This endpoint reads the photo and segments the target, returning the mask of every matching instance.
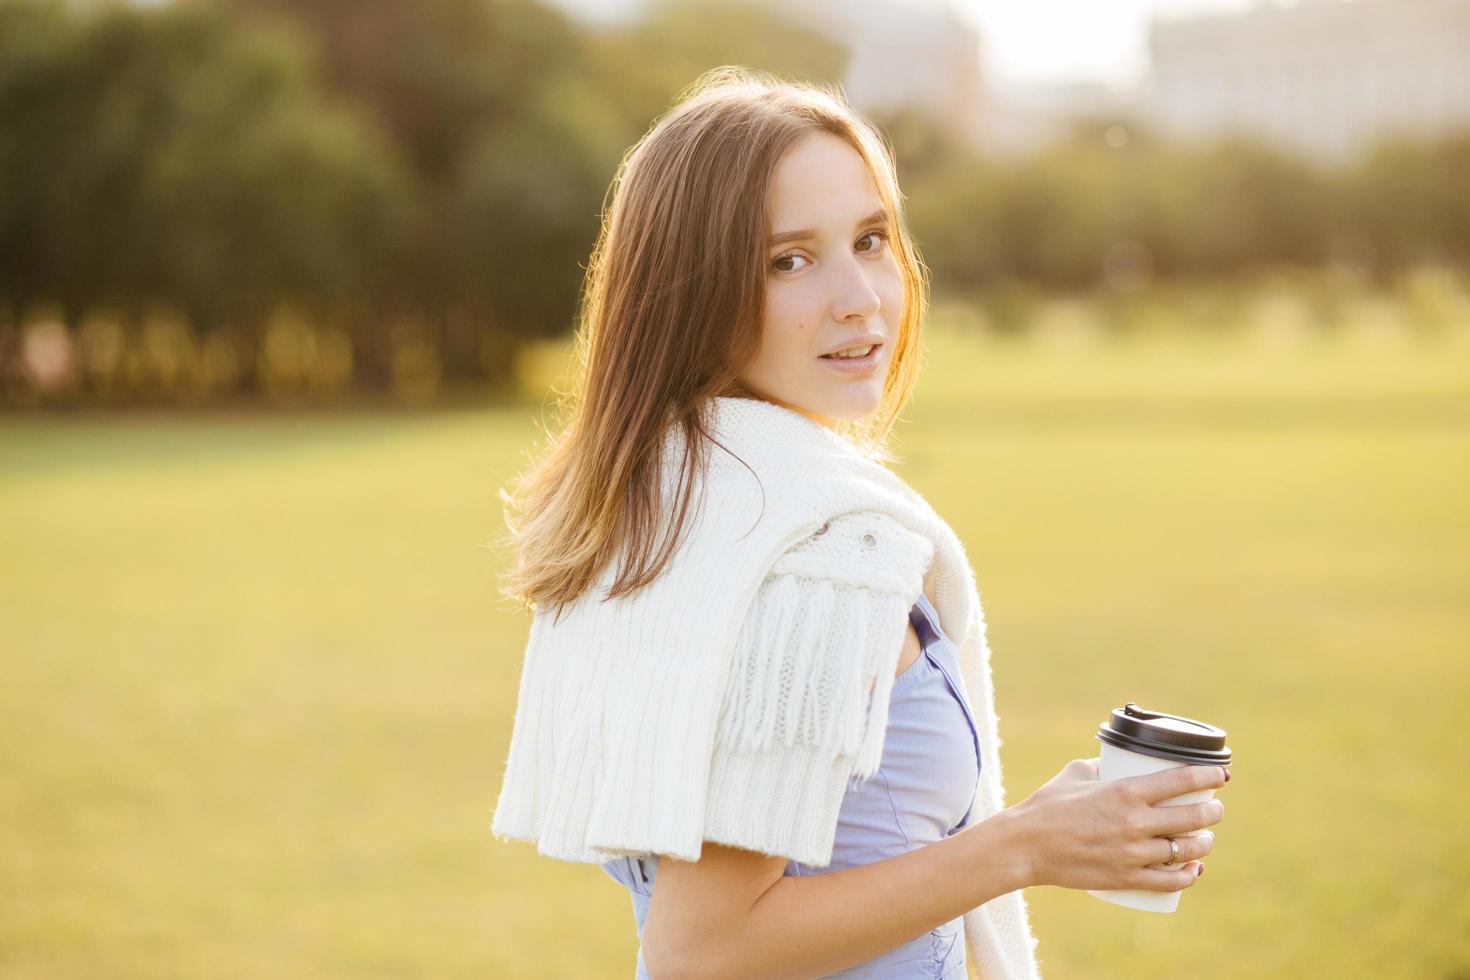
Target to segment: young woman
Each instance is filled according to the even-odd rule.
[[[582,371],[552,447],[504,498],[517,560],[505,590],[534,611],[505,775],[491,830],[558,859],[598,863],[630,892],[641,941],[637,977],[965,977],[968,963],[986,978],[1039,977],[1023,887],[1183,889],[1192,886],[1214,836],[1178,837],[1221,820],[1220,801],[1155,808],[1154,802],[1224,782],[1223,770],[1199,765],[1103,783],[1095,759],[1074,760],[1022,803],[1005,807],[986,627],[965,548],[923,498],[887,467],[886,437],[915,383],[927,281],[904,224],[890,147],[833,92],[727,67],[705,75],[626,157],[590,268],[578,341]]]

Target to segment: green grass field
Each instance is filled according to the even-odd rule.
[[[636,945],[628,897],[597,867],[556,862],[490,836],[528,621],[496,596],[496,493],[537,437],[535,408],[397,414],[0,419],[0,882],[0,976],[8,978],[368,978],[631,977]],[[1329,340],[1229,337],[1099,343],[1064,327],[1022,344],[964,336],[936,320],[916,400],[899,430],[900,471],[955,525],[975,566],[994,650],[1007,796],[1015,803],[1073,758],[1097,754],[1092,733],[1111,707],[1130,701],[1221,723],[1237,758],[1209,872],[1170,916],[1124,910],[1075,891],[1042,887],[1027,891],[1046,977],[1470,977],[1470,859],[1464,848],[1466,722],[1470,717],[1470,345],[1460,332],[1420,342],[1370,330]]]

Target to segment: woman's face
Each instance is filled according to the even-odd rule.
[[[902,311],[903,289],[900,268],[889,247],[889,221],[863,158],[841,138],[822,132],[801,139],[781,158],[775,171],[770,206],[773,237],[766,254],[767,292],[759,351],[739,378],[754,395],[796,410],[830,428],[838,420],[855,420],[871,414],[879,405]],[[851,361],[822,357],[829,351],[873,343],[879,344],[867,357]]]

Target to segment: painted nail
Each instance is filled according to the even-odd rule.
[[[1205,869],[1205,865],[1201,862],[1198,866],[1198,869],[1196,877],[1202,876]]]
[[[1224,778],[1225,782],[1229,782],[1231,778],[1231,773],[1228,768],[1224,768]]]

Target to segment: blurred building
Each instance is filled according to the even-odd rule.
[[[1136,92],[1120,90],[1101,82],[1080,81],[1068,82],[992,85],[986,91],[981,151],[989,156],[1002,157],[1029,154],[1056,140],[1082,120],[1131,119],[1137,108]]]
[[[852,53],[841,81],[844,90],[857,109],[867,112],[906,106],[942,125],[952,135],[974,146],[981,139],[987,109],[980,55],[980,37],[974,25],[960,17],[947,0],[865,0],[861,3],[841,0],[781,0],[776,9],[809,29],[846,47]]]
[[[1143,97],[1150,120],[1165,134],[1194,139],[1233,131],[1255,136],[1324,162],[1342,162],[1358,154],[1374,137],[1392,130],[1431,136],[1470,124],[1470,0],[1303,0],[1291,6],[1267,4],[1246,11],[1150,22],[1148,44],[1151,71]]]
[[[572,17],[586,24],[601,26],[608,26],[626,23],[637,19],[643,14],[646,0],[548,0],[549,5],[559,8]]]
[[[944,126],[953,136],[973,144],[981,138],[985,109],[979,35],[973,24],[959,16],[953,0],[750,0],[746,2],[767,3],[774,12],[847,49],[851,55],[840,83],[854,106],[865,113],[903,106],[913,108]],[[645,14],[648,0],[549,0],[588,25],[626,23]]]

